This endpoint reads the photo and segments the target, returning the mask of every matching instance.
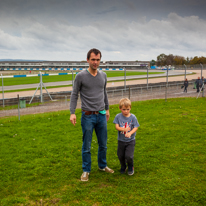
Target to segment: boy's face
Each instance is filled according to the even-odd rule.
[[[131,107],[128,107],[122,106],[122,108],[120,108],[121,111],[124,117],[125,116],[126,117],[130,115],[130,113]]]

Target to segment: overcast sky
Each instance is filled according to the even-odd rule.
[[[116,60],[134,60],[144,61],[156,59],[159,54],[163,53],[167,54],[180,55],[185,57],[206,56],[206,0],[200,0],[104,0],[100,1],[92,0],[0,0],[0,59],[11,59],[50,60],[79,61],[86,60],[86,55],[89,49],[94,48],[101,50],[103,61]]]

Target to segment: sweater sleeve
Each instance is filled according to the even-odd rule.
[[[105,80],[104,93],[104,100],[105,106],[105,110],[109,110],[109,103],[107,93],[106,87],[107,83],[107,77],[105,73]]]
[[[74,82],[73,89],[70,100],[70,114],[75,114],[76,106],[77,106],[78,94],[81,88],[81,82],[80,78],[81,79],[79,74],[77,74],[75,79]]]

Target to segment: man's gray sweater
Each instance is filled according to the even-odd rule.
[[[78,94],[80,92],[81,103],[81,107],[83,110],[90,111],[101,111],[105,109],[107,110],[109,109],[109,105],[108,100],[106,89],[107,79],[107,77],[105,73],[101,71],[97,71],[97,75],[96,76],[92,76],[88,71],[85,70],[77,74],[74,83],[73,90],[71,95],[70,106],[70,113],[74,115],[77,104]]]

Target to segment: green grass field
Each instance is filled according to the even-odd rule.
[[[134,160],[135,173],[133,176],[121,175],[119,171],[120,167],[116,153],[117,147],[117,132],[113,123],[114,116],[119,112],[118,105],[110,105],[110,111],[111,117],[108,123],[108,149],[107,156],[108,166],[115,170],[114,174],[105,173],[98,170],[97,159],[97,141],[95,133],[92,142],[92,170],[88,182],[81,182],[80,177],[82,173],[81,162],[81,153],[82,137],[80,119],[81,111],[77,109],[77,123],[75,127],[69,122],[69,111],[63,111],[32,115],[21,116],[21,121],[18,121],[18,117],[10,117],[0,118],[0,206],[17,205],[119,205],[163,206],[167,205],[182,206],[206,206],[206,131],[206,98],[183,98],[179,99],[156,100],[133,102],[131,111],[138,119],[140,126],[137,132]]]
[[[37,75],[37,77],[27,77],[9,78],[3,78],[4,86],[19,85],[26,84],[30,84],[39,83],[40,79]],[[50,82],[67,81],[71,81],[72,79],[72,75],[58,75],[56,76],[43,76],[43,82],[45,83]],[[124,71],[105,71],[105,72],[107,75],[107,77],[112,77],[125,76]],[[127,71],[126,74],[127,76],[140,75],[145,75],[148,73],[146,72],[139,72]],[[162,73],[164,72],[149,72],[149,74],[155,74]],[[2,86],[2,79],[0,82],[0,86]],[[77,74],[74,74],[74,79],[76,75]]]

